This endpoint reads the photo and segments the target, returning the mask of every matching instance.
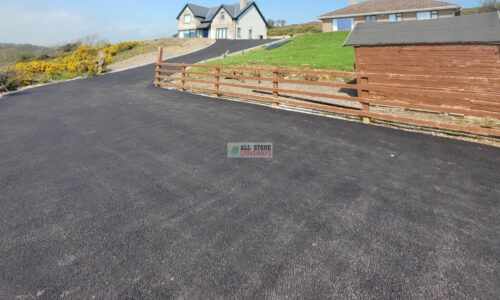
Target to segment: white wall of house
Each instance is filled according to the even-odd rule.
[[[265,40],[267,38],[267,29],[265,21],[262,18],[255,6],[253,6],[240,16],[236,22],[236,39],[260,39],[261,34]],[[240,28],[241,35],[238,37],[238,28]],[[249,35],[251,29],[251,38]]]

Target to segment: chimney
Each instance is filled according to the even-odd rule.
[[[240,9],[243,10],[247,5],[247,1],[245,0],[240,0]],[[349,0],[351,1],[353,0]]]
[[[358,3],[357,0],[349,0],[349,5],[354,5]]]

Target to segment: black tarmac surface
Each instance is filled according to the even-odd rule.
[[[153,87],[154,66],[150,65],[118,73],[35,88],[0,98],[0,299],[68,299],[263,298],[469,298],[498,299],[500,295],[500,149],[481,145],[247,104],[221,100]],[[273,142],[274,159],[226,159],[227,142]],[[232,50],[244,49],[263,41],[225,42],[172,61],[195,62]]]

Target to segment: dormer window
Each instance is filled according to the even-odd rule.
[[[184,23],[187,24],[191,22],[191,15],[187,14],[185,15],[184,16]]]
[[[221,12],[221,19],[224,20],[225,18],[225,13],[223,12]]]

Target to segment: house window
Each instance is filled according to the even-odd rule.
[[[431,12],[429,11],[425,11],[427,12],[417,12],[416,16],[417,18],[417,20],[424,20],[431,19]]]
[[[337,31],[352,30],[354,26],[354,23],[353,18],[341,18],[337,19],[333,19],[333,31]]]
[[[251,29],[249,29],[249,39],[253,39],[253,30]]]
[[[196,30],[180,30],[178,34],[179,38],[193,38],[200,37],[203,33],[202,31]]]
[[[237,28],[237,38],[241,39],[241,28]]]
[[[221,12],[221,19],[224,20],[225,18],[225,13],[223,12]]]
[[[374,16],[366,16],[365,18],[366,22],[376,22],[376,16],[372,15]]]
[[[216,31],[216,39],[227,39],[227,28],[217,28]]]
[[[186,24],[191,22],[191,15],[187,14],[185,15],[184,16],[184,23]]]
[[[389,17],[389,21],[394,22],[398,22],[403,20],[403,15],[400,13],[396,14],[390,14]]]
[[[438,11],[431,11],[431,19],[438,19],[439,15],[438,16]]]

